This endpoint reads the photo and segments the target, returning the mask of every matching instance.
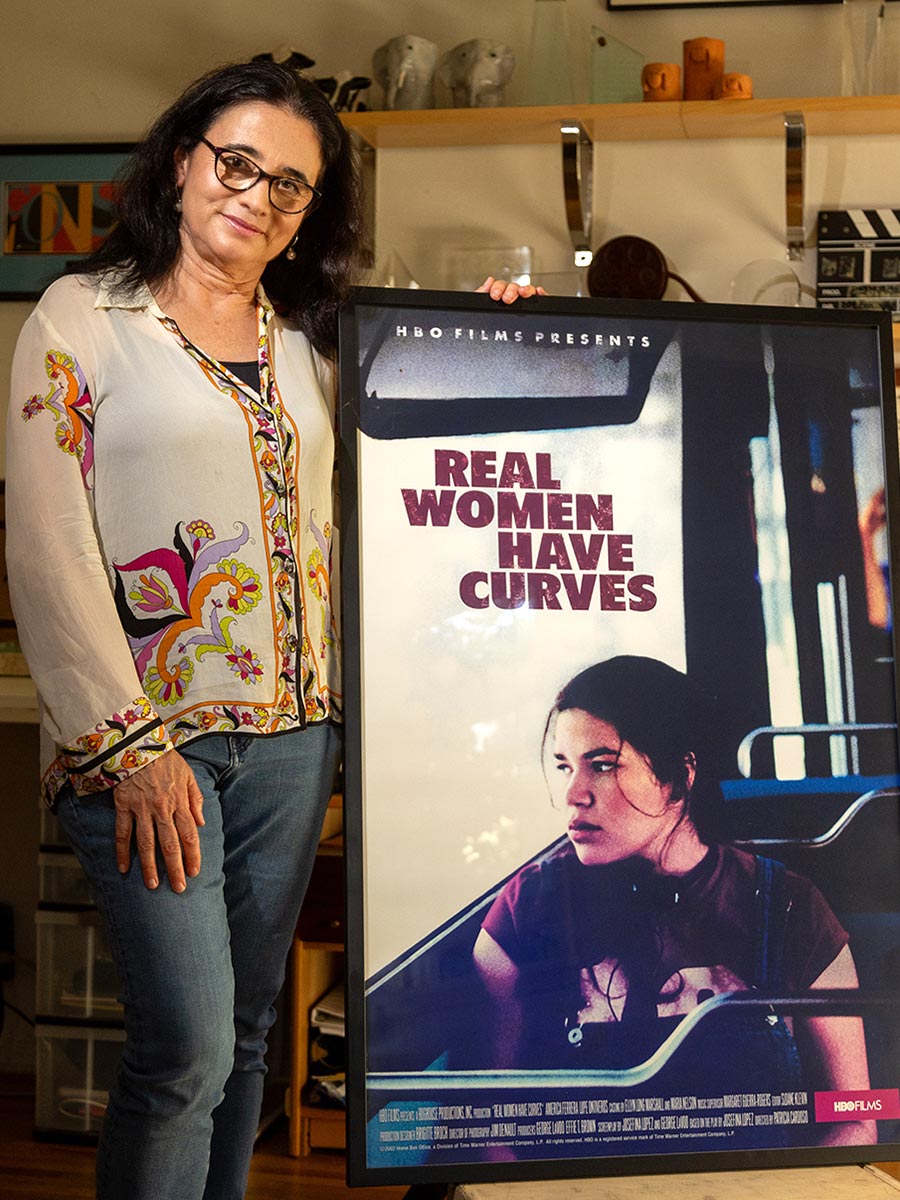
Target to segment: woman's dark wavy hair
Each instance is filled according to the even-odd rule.
[[[556,714],[576,708],[612,725],[621,737],[647,758],[658,782],[672,785],[672,798],[685,800],[684,813],[705,843],[722,841],[723,801],[718,779],[711,772],[716,724],[714,701],[684,674],[658,660],[645,656],[618,656],[586,668],[567,683],[559,693],[547,721],[545,741]],[[693,758],[696,773],[691,788],[687,788],[687,758]]]
[[[356,159],[349,137],[322,92],[313,81],[273,62],[255,62],[218,67],[197,80],[160,116],[128,158],[118,178],[117,223],[102,245],[78,268],[94,275],[116,268],[125,291],[160,283],[173,270],[180,248],[175,167],[175,150],[191,151],[220,114],[233,105],[258,100],[284,108],[314,126],[324,165],[318,184],[324,199],[303,221],[294,262],[281,255],[268,264],[261,278],[267,293],[280,312],[296,322],[319,351],[333,357],[337,339],[337,311],[364,264],[361,188]]]

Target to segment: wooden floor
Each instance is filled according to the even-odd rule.
[[[94,1200],[93,1178],[95,1153],[93,1148],[35,1141],[32,1137],[34,1100],[26,1093],[10,1097],[11,1088],[4,1088],[0,1101],[0,1197],[4,1200]],[[287,1154],[287,1126],[283,1118],[260,1140],[252,1162],[247,1200],[338,1200],[351,1197],[355,1200],[399,1200],[408,1190],[403,1187],[377,1187],[363,1190],[347,1188],[344,1181],[345,1159],[343,1154],[316,1150],[303,1159],[292,1159]]]

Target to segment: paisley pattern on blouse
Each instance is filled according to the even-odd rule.
[[[210,523],[201,517],[176,527],[172,550],[162,547],[145,553],[128,563],[114,565],[116,607],[147,694],[160,708],[182,701],[194,670],[194,663],[210,652],[223,654],[232,671],[246,684],[252,686],[264,675],[256,654],[247,645],[235,645],[231,626],[258,604],[262,593],[259,575],[235,555],[249,539],[249,528],[241,522],[237,537],[218,541]]]
[[[22,418],[28,421],[45,411],[51,412],[56,424],[55,440],[60,449],[78,459],[85,488],[91,490],[93,473],[93,405],[84,374],[73,358],[62,351],[50,350],[45,355],[44,364],[51,386],[45,395],[33,394],[23,405]]]
[[[252,725],[264,732],[275,732],[293,726],[298,713],[296,652],[297,648],[298,598],[294,581],[296,576],[294,549],[297,533],[295,503],[297,476],[298,440],[296,427],[284,410],[269,363],[267,325],[272,311],[268,305],[259,305],[258,356],[261,389],[258,395],[190,342],[170,317],[161,320],[199,365],[209,380],[223,393],[241,406],[248,421],[261,489],[261,514],[266,532],[271,580],[274,586],[275,645],[278,662],[277,687],[273,710],[266,710],[266,719],[261,722],[256,712],[247,713],[242,706],[218,705],[208,708],[195,708],[176,722],[171,732],[175,743],[199,730],[229,732],[239,725]],[[247,683],[258,678],[248,659],[232,662],[232,669]]]
[[[299,431],[283,404],[269,359],[268,323],[274,311],[266,300],[259,304],[258,361],[261,387],[258,394],[186,339],[173,319],[165,317],[160,320],[196,361],[210,382],[243,409],[250,429],[261,489],[261,514],[266,532],[274,605],[276,648],[279,665],[274,706],[226,704],[193,707],[173,722],[169,733],[176,745],[199,732],[227,732],[250,727],[267,734],[292,727],[299,717],[301,723],[319,721],[340,715],[336,697],[328,693],[323,647],[336,643],[330,600],[330,525],[318,532],[309,520],[323,558],[315,564],[316,590],[312,592],[327,618],[327,634],[314,651],[306,634],[306,597],[309,572],[299,570],[300,516],[297,510],[299,449]],[[259,678],[261,670],[250,647],[238,647],[229,661],[230,669],[249,685]],[[156,695],[156,677],[144,680],[150,694]]]
[[[313,602],[318,604],[321,614],[321,637],[317,647],[311,648],[308,637],[304,631],[301,660],[309,665],[304,676],[304,690],[307,718],[315,721],[322,703],[314,666],[321,664],[323,674],[329,648],[337,649],[338,643],[331,593],[331,526],[327,521],[320,530],[315,521],[315,512],[310,512],[307,527],[314,537],[317,544],[307,558],[305,585],[308,605]]]

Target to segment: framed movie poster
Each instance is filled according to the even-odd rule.
[[[347,667],[346,842],[349,867],[350,1182],[357,1183],[499,1179],[896,1158],[900,1152],[900,777],[891,564],[899,480],[889,321],[883,314],[547,299],[502,306],[476,295],[363,290],[344,313],[341,336],[345,634]]]

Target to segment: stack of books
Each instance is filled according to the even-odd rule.
[[[344,1107],[346,1102],[345,1095],[345,992],[343,983],[339,983],[321,997],[311,1009],[310,1018],[310,1042],[309,1103]]]

